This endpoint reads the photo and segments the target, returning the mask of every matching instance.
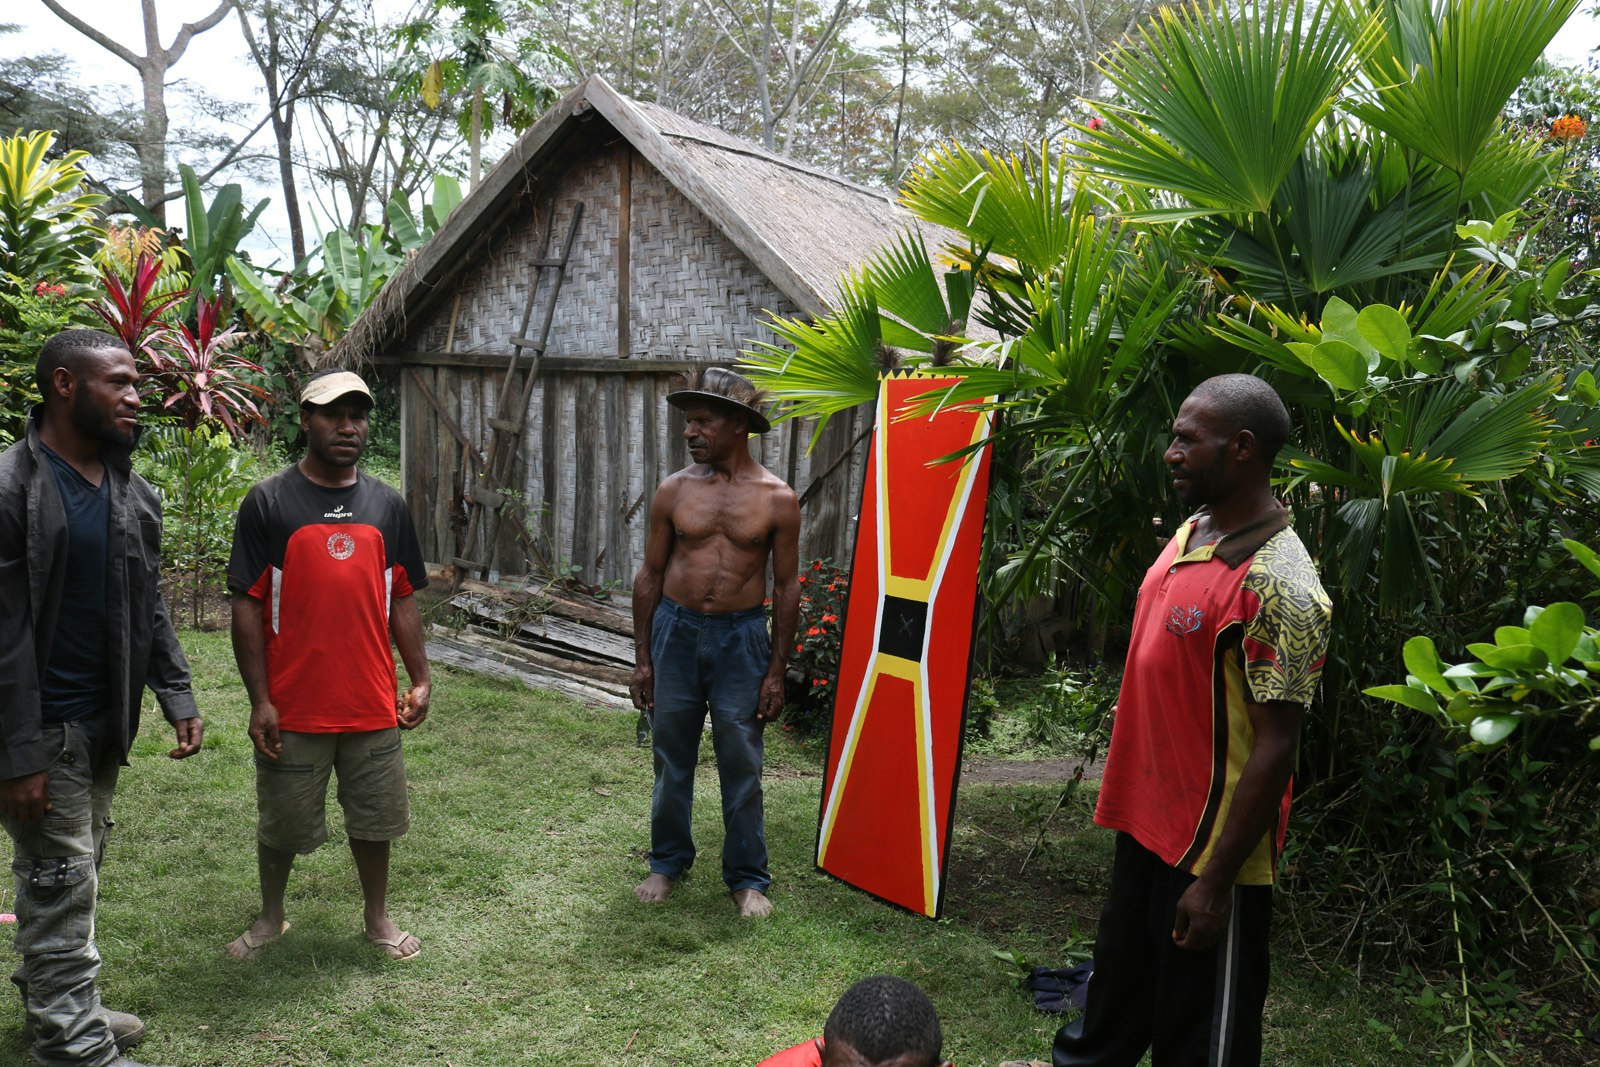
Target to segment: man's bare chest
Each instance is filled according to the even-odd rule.
[[[722,539],[747,548],[755,548],[765,545],[771,538],[772,523],[767,494],[763,489],[741,489],[704,487],[684,494],[673,511],[673,525],[678,541],[690,544]]]

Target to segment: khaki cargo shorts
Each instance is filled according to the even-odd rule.
[[[351,733],[306,733],[281,731],[282,751],[275,761],[255,753],[258,807],[258,842],[277,851],[305,854],[315,851],[327,838],[326,795],[330,772],[337,772],[337,797],[343,812],[347,836],[360,841],[389,841],[404,835],[410,827],[407,783],[399,729],[392,727],[383,730]]]

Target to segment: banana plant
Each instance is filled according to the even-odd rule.
[[[432,238],[463,199],[460,185],[453,177],[441,175],[434,178],[431,198],[415,214],[405,196],[397,191],[386,207],[388,231],[377,225],[362,226],[355,236],[341,229],[325,233],[314,253],[275,283],[237,256],[229,256],[226,267],[240,305],[256,327],[281,342],[300,345],[314,339],[329,345],[337,340],[372,302],[383,286],[404,265],[405,259]]]
[[[236,252],[240,243],[251,231],[271,200],[261,199],[247,215],[244,210],[241,187],[233,182],[222,186],[208,206],[193,168],[181,163],[179,167],[185,198],[186,231],[182,240],[191,260],[191,276],[197,299],[210,300],[218,295],[221,281],[228,275],[226,263]]]
[[[390,231],[401,253],[408,254],[421,248],[438,230],[461,202],[463,195],[459,182],[452,176],[441,174],[434,177],[431,198],[422,204],[421,212],[414,214],[404,193],[397,190],[385,207]]]

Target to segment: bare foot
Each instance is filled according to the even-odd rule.
[[[773,906],[768,897],[758,890],[751,888],[747,888],[736,891],[733,896],[738,908],[740,917],[765,917],[772,912]]]
[[[642,903],[660,903],[665,900],[674,887],[674,881],[662,874],[653,873],[634,889],[635,895]]]
[[[235,959],[245,959],[263,946],[278,939],[290,929],[292,924],[281,918],[274,920],[259,916],[242,934],[227,945],[225,951],[228,956]]]

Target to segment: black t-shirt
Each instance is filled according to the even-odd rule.
[[[41,716],[43,722],[77,721],[104,714],[108,703],[107,640],[107,552],[109,525],[109,478],[104,476],[98,488],[87,481],[71,464],[44,445],[66,513],[68,540],[62,606],[40,690]]]

